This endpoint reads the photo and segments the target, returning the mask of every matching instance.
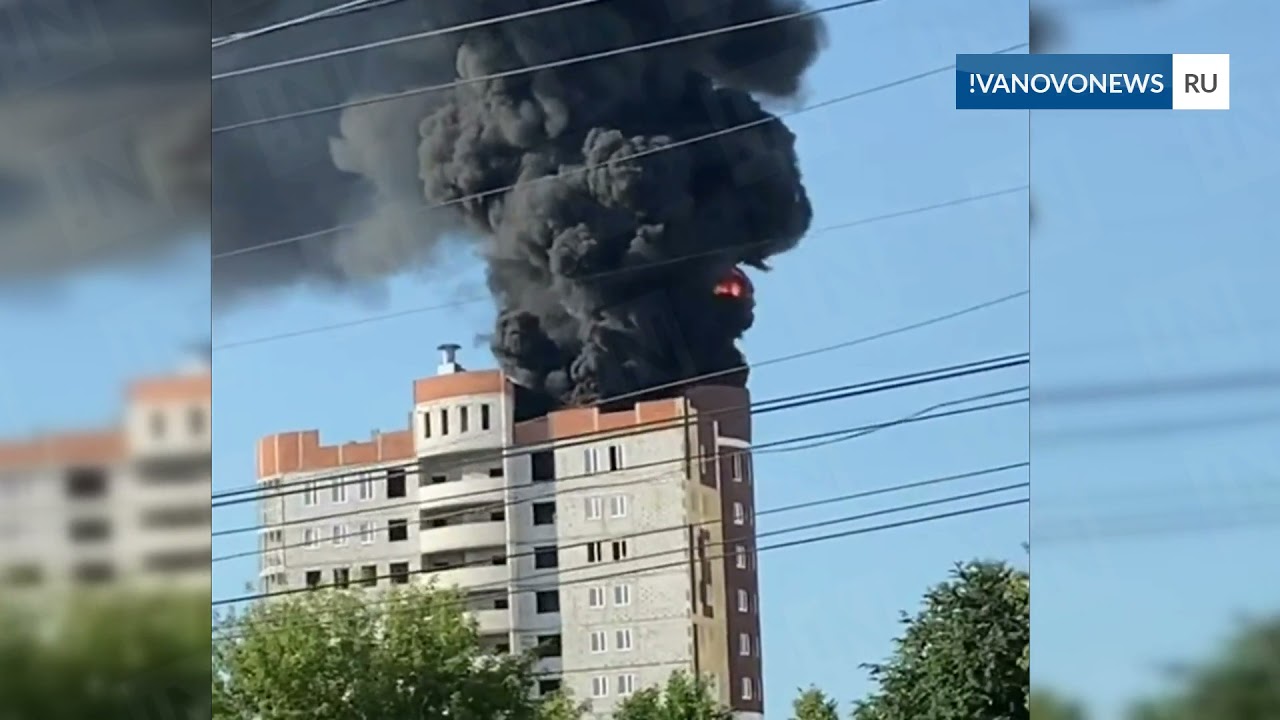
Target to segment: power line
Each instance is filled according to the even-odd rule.
[[[891,378],[832,387],[739,406],[735,406],[708,411],[707,417],[743,411],[756,415],[920,385],[1028,365],[1029,353],[1019,353],[935,370],[911,373]],[[630,437],[654,431],[687,427],[691,421],[687,416],[671,420],[667,419],[638,423],[625,432],[595,431],[567,437],[560,441],[505,449],[487,460],[477,457],[437,467],[457,469],[488,461],[504,460],[531,454],[552,447],[557,450],[590,444],[604,438],[616,439]],[[214,495],[214,500],[251,493],[251,497],[237,498],[212,503],[214,508],[311,491],[316,491],[359,482],[369,469],[363,469],[301,480],[278,486],[269,493],[263,493],[260,488],[232,491]],[[406,463],[377,468],[381,470],[397,468],[416,473],[420,458]],[[325,485],[319,483],[332,481]]]
[[[424,306],[332,324],[215,345],[212,349],[218,351],[353,327],[380,321],[400,318],[438,310],[450,309],[491,299],[487,295],[446,303]],[[812,237],[831,232],[952,207],[1025,191],[1029,186],[1024,184],[1017,186],[863,218],[822,227],[806,235]],[[645,270],[718,254],[720,250],[690,253],[677,257],[584,275],[583,281],[597,280],[606,277]],[[1000,298],[976,309],[1026,295],[1024,291]],[[761,243],[750,243],[738,247],[748,248]]]
[[[422,508],[422,500],[370,507],[237,529],[235,533],[279,529],[301,525],[309,525],[353,518],[358,515],[378,513],[407,508]],[[428,519],[433,521],[479,512],[505,510],[546,499],[540,492],[525,498],[518,498],[438,513],[433,513],[426,519],[411,520],[409,524],[420,525]],[[1023,386],[993,393],[986,393],[938,404],[897,420],[898,425],[913,422],[919,422],[925,413],[938,409],[1025,391],[1030,388]],[[665,472],[635,479],[571,488],[575,492],[585,492],[647,484],[681,476],[677,473]],[[810,440],[810,435],[798,439],[790,438],[774,441],[749,449],[733,450],[725,454],[731,457],[752,456],[810,448],[781,448],[776,446]],[[212,563],[282,551],[310,547],[306,541],[262,549],[233,553],[212,558]],[[840,431],[848,434],[825,442],[816,442],[812,447],[845,441],[897,425],[881,423]],[[454,500],[493,494],[487,491],[482,493],[465,493],[432,501],[436,503],[448,503]],[[709,458],[701,453],[691,458],[679,457],[659,463],[664,465],[688,461],[700,461]],[[328,537],[330,541],[350,538],[362,535],[361,530]],[[212,533],[214,537],[232,534],[231,530]],[[981,409],[995,409],[1004,405],[985,406]],[[529,485],[528,490],[538,489],[538,485]],[[566,477],[556,482],[578,479]],[[599,473],[588,473],[585,477],[593,477]]]
[[[212,39],[212,49],[216,50],[238,42],[321,20],[334,18],[357,12],[361,12],[396,3],[403,0],[350,0],[339,5],[298,17],[257,28],[253,30],[232,33]]]
[[[597,3],[602,0],[569,0],[559,4],[491,17],[447,27],[434,29],[338,49],[248,67],[211,75],[213,81],[249,75],[346,55],[475,29]],[[475,78],[472,82],[496,78]],[[329,18],[333,15],[321,15]]]
[[[753,535],[754,540],[836,525],[945,504],[991,494],[1029,487],[1029,482],[1016,484],[908,504],[763,532],[758,532]],[[463,588],[471,596],[495,592],[510,594],[536,592],[639,575],[686,565],[689,560],[681,558],[678,562],[647,566],[641,569],[599,574],[576,580],[561,580],[545,586],[516,587],[507,582],[497,585]],[[758,548],[756,554],[764,551],[901,526],[1019,504],[1025,504],[1030,499],[1020,499],[891,524],[887,526],[865,528]],[[219,599],[211,602],[212,607],[228,605],[327,589],[342,589],[332,585],[321,585],[316,587],[298,588]],[[556,572],[536,573],[522,581],[557,578],[571,571],[593,569],[597,566],[588,565],[570,568],[557,568]],[[680,548],[625,559],[628,564],[678,553],[686,554],[690,548]],[[742,537],[709,543],[708,548],[746,541],[750,538]],[[430,569],[411,570],[407,576],[431,574],[441,571]],[[406,577],[406,574],[375,576],[374,580]],[[725,553],[708,559],[724,559],[732,555]],[[619,536],[613,540],[627,539]]]
[[[851,100],[949,71],[956,67],[953,63],[941,67],[795,109],[791,111],[735,125],[624,155],[613,157],[601,163],[563,169],[559,173],[525,180],[506,186],[474,193],[424,207],[419,210],[424,212],[504,193],[514,189],[586,172],[731,134],[828,106]],[[243,248],[212,254],[213,260],[240,255],[299,242],[358,227],[358,223],[348,223]],[[1026,44],[1022,43],[998,50],[989,54],[1001,54],[1024,48]],[[392,95],[355,102],[365,104],[394,98]],[[278,116],[266,120],[287,119],[291,116]],[[224,130],[242,126],[227,126]]]
[[[932,319],[831,345],[799,352],[733,368],[728,371],[711,372],[672,382],[645,387],[641,390],[601,399],[581,407],[596,407],[653,393],[698,384],[732,373],[764,367],[850,347],[897,334],[958,316],[1027,294],[1024,291]],[[625,434],[607,430],[586,432],[561,438],[560,448],[580,446],[602,438],[625,437],[643,432],[676,427],[686,424],[686,419],[679,418],[672,420],[648,421],[631,426],[635,432]],[[902,380],[1023,357],[1027,353],[1017,353],[993,358],[896,376],[866,383],[871,384]],[[362,469],[312,477],[274,485],[275,488],[309,485],[322,481],[346,478],[360,479],[368,470]],[[710,415],[714,416],[808,396],[814,393],[802,393],[710,411]],[[212,500],[263,492],[259,483],[234,489],[213,493]],[[516,451],[511,457],[527,454],[518,448],[508,448],[496,455],[471,459],[465,465],[506,459],[506,450]],[[419,462],[415,460],[382,466],[376,469],[416,469]],[[444,470],[463,465],[445,465]]]
[[[504,71],[471,77],[466,77],[445,83],[419,87],[375,97],[365,98],[226,125],[213,128],[213,134],[333,112],[340,110],[458,88],[472,84],[519,76],[535,72],[569,66],[691,41],[703,38],[814,16],[876,2],[881,0],[848,0],[833,6],[784,14],[653,41],[531,65],[523,66]],[[224,76],[213,75],[214,80],[219,79]]]

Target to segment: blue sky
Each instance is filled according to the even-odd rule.
[[[1102,11],[1074,17],[1071,51],[1233,52],[1233,110],[1227,113],[1038,113],[1032,123],[1033,177],[1044,223],[1028,249],[1024,197],[1014,195],[812,237],[756,281],[760,310],[744,347],[752,360],[763,360],[904,325],[1030,287],[1033,298],[897,337],[759,370],[751,385],[757,400],[1023,350],[1031,339],[1034,387],[1254,369],[1276,355],[1276,307],[1267,274],[1280,253],[1264,234],[1274,223],[1277,96],[1263,70],[1277,60],[1262,28],[1275,28],[1280,8],[1254,0],[1234,4],[1228,21],[1214,16],[1221,3],[1176,3],[1162,12]],[[1268,399],[1259,391],[1236,397],[1179,395],[1148,402],[1037,407],[1031,411],[1033,479],[1033,678],[1090,700],[1100,720],[1110,720],[1133,695],[1158,687],[1160,662],[1203,653],[1229,629],[1235,612],[1275,608],[1280,585],[1247,560],[1280,540],[1276,529],[1134,538],[1110,537],[1133,526],[1132,515],[1161,512],[1182,520],[1275,500],[1273,427],[1256,418]],[[858,665],[888,654],[898,617],[958,559],[996,557],[1025,562],[1028,512],[1018,508],[762,555],[766,698],[779,713],[799,686],[815,683],[847,702],[869,689]],[[433,373],[437,343],[457,340],[470,366],[488,366],[487,353],[471,341],[491,326],[492,307],[478,302],[215,352],[215,490],[252,484],[255,438],[282,430],[318,428],[329,442],[358,438],[405,423],[412,379]],[[817,228],[1017,185],[1028,181],[1028,125],[1025,113],[956,112],[949,73],[793,118]],[[208,259],[178,253],[164,278],[109,273],[76,282],[50,307],[0,304],[0,321],[28,351],[0,357],[0,433],[109,420],[125,376],[170,368],[207,316]],[[893,429],[823,449],[762,456],[757,462],[760,509],[1027,459],[1028,412],[1015,408]],[[819,101],[950,63],[957,52],[986,52],[1025,37],[1025,2],[912,0],[848,10],[830,18],[832,46],[811,76],[809,100]],[[215,345],[447,303],[482,289],[480,268],[460,250],[434,270],[391,280],[380,301],[299,291],[268,298],[216,320]],[[944,400],[1025,383],[1026,372],[1008,373],[775,413],[757,421],[757,443],[901,416]],[[939,496],[937,491],[762,518],[763,530]],[[217,564],[214,597],[238,595],[255,574],[252,559]],[[215,515],[217,528],[254,523],[247,504]],[[253,548],[249,533],[215,542],[215,555]],[[1013,474],[956,485],[955,492],[1018,481]],[[73,368],[85,383],[66,382]]]

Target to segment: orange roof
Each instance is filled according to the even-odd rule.
[[[27,468],[51,465],[86,464],[105,464],[119,461],[125,458],[127,451],[124,435],[120,430],[106,430],[55,434],[23,441],[0,442],[0,469]]]
[[[212,389],[212,376],[208,372],[196,375],[184,375],[148,378],[141,379],[131,383],[128,390],[128,397],[131,402],[154,402],[197,401],[211,399]]]

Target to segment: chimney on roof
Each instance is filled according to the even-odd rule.
[[[437,347],[441,354],[441,364],[438,366],[437,375],[443,375],[463,372],[464,370],[456,361],[457,352],[460,348],[458,344],[446,343]]]

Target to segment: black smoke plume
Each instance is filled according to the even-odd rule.
[[[391,48],[221,82],[215,93],[215,126],[456,80],[459,87],[282,123],[215,135],[215,253],[226,253],[341,223],[352,225],[340,232],[215,260],[215,284],[224,296],[291,282],[321,280],[339,285],[426,262],[445,233],[471,239],[485,260],[499,316],[490,344],[501,365],[529,393],[525,408],[579,404],[718,372],[717,382],[746,382],[736,341],[753,322],[752,302],[715,296],[711,289],[735,265],[765,268],[768,258],[793,247],[810,225],[811,210],[797,167],[793,135],[763,109],[755,96],[793,97],[824,42],[822,23],[811,16],[647,50],[492,80],[476,78],[795,12],[803,6],[792,0],[604,0]],[[444,27],[556,5],[563,0],[458,0],[433,3],[400,3],[239,44],[218,62],[228,69],[321,50],[428,28]],[[250,27],[317,9],[291,1],[231,24]],[[663,151],[662,147],[746,123],[756,126]]]
[[[754,320],[750,302],[716,296],[711,289],[737,264],[764,269],[768,258],[793,247],[809,227],[812,212],[798,169],[792,133],[766,112],[752,95],[792,96],[823,42],[823,26],[812,16],[672,46],[495,80],[470,79],[796,11],[800,5],[778,0],[613,0],[473,31],[460,38],[455,68],[463,81],[421,125],[421,171],[428,201],[452,204],[482,236],[490,288],[500,309],[491,348],[508,375],[553,406],[582,404],[710,373],[726,373],[717,382],[744,382],[743,359],[734,343]],[[532,2],[475,2],[485,16],[537,6]],[[752,128],[662,151],[664,146],[751,123]]]

